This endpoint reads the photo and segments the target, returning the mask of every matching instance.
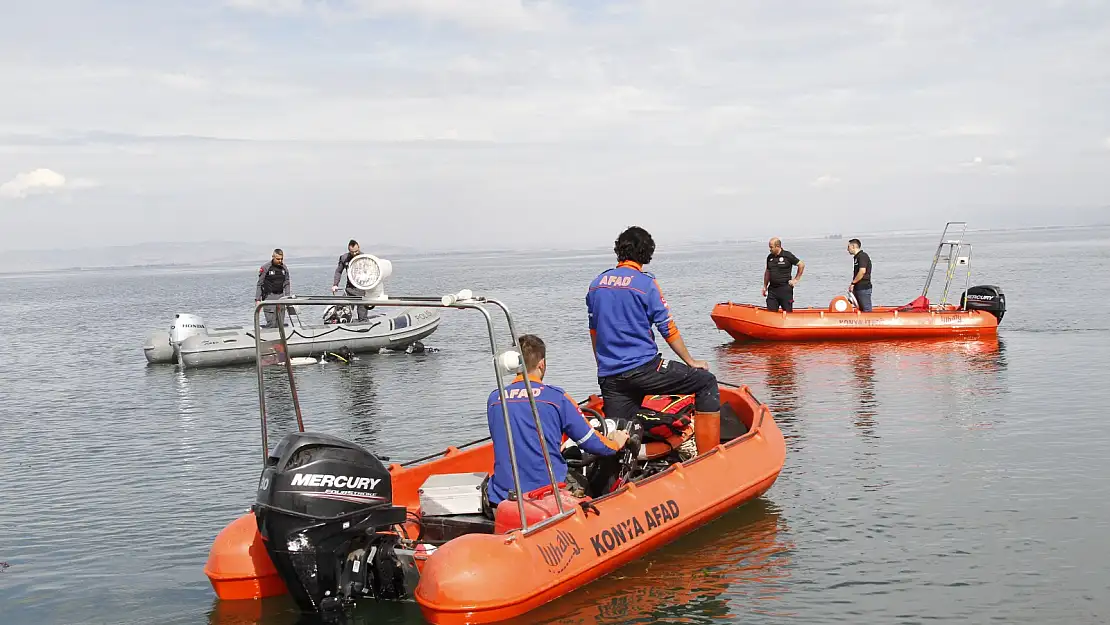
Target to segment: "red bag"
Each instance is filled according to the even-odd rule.
[[[656,440],[670,442],[675,437],[686,437],[692,424],[692,419],[695,409],[695,396],[691,394],[687,395],[670,394],[672,395],[652,395],[645,397],[641,408],[635,416],[644,424],[644,441]]]

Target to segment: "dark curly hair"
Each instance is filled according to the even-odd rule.
[[[642,266],[650,263],[655,249],[655,243],[649,232],[638,226],[631,226],[621,233],[615,241],[614,251],[619,263],[628,260],[638,263]]]

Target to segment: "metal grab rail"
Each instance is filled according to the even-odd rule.
[[[415,297],[374,299],[345,296],[317,296],[273,299],[255,303],[253,320],[264,467],[269,455],[262,343],[274,343],[262,340],[262,328],[260,324],[260,312],[266,307],[275,308],[279,341],[296,413],[299,431],[304,432],[303,418],[295,383],[284,324],[285,306],[325,306],[359,304],[393,307],[470,309],[480,312],[485,318],[494,369],[502,410],[522,532],[529,532],[511,423],[507,405],[507,392],[502,371],[501,355],[498,351],[496,336],[491,315],[483,304],[490,304],[502,309],[507,321],[512,348],[519,349],[516,327],[508,307],[498,300],[474,296],[465,290],[438,298],[421,296]],[[521,354],[516,366],[522,375],[545,463],[559,512],[554,518],[560,518],[567,512],[558,493],[558,487],[526,367]]]
[[[965,294],[970,285],[972,245],[962,240],[966,234],[967,222],[958,221],[954,222],[947,222],[941,236],[921,293],[922,298],[926,298],[943,251],[947,246],[947,251],[944,289],[940,306],[943,307],[947,302],[952,283],[956,277],[956,269],[959,264],[962,250],[966,245],[968,252],[965,275]],[[953,239],[948,238],[949,231],[954,226],[961,226],[959,238]],[[966,310],[966,302],[959,307]]]

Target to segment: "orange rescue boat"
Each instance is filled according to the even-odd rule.
[[[866,312],[860,311],[850,293],[833,298],[827,308],[795,308],[790,312],[781,311],[771,312],[764,307],[746,303],[723,302],[715,305],[710,315],[717,328],[726,332],[736,340],[801,341],[826,340],[878,340],[891,339],[994,336],[1006,310],[1005,295],[1000,287],[993,285],[970,286],[971,243],[947,237],[952,225],[962,225],[961,237],[966,230],[965,222],[949,222],[945,227],[922,292],[913,302],[903,306],[877,306]],[[944,252],[947,269],[943,295],[940,303],[930,303],[928,293],[933,276]],[[959,267],[965,268],[964,287],[959,306],[947,300]]]
[[[636,420],[622,424],[605,418],[603,402],[595,394],[582,407],[602,433],[620,426],[630,433],[631,444],[617,456],[615,475],[607,476],[597,460],[563,449],[569,465],[587,476],[587,496],[575,497],[556,482],[549,462],[552,485],[501,502],[491,516],[482,513],[482,488],[493,468],[493,446],[486,438],[403,464],[385,464],[353,442],[304,431],[291,368],[281,337],[277,342],[259,341],[257,352],[264,461],[256,502],[250,511],[229,524],[214,541],[205,570],[220,600],[254,600],[289,592],[304,612],[331,612],[364,600],[416,600],[427,620],[437,624],[486,623],[517,617],[572,591],[673,540],[767,491],[777,479],[785,460],[785,442],[767,406],[758,402],[746,386],[721,388],[721,445],[688,460],[679,455],[681,443],[693,435],[689,427],[681,440],[641,443],[642,425]],[[505,393],[504,373],[519,373],[521,364],[512,317],[502,303],[463,292],[441,298],[379,299],[374,306],[438,306],[481,310],[489,322],[484,303],[500,307],[508,319],[513,349],[497,352],[492,322],[487,323],[499,391]],[[285,364],[300,430],[284,437],[271,453],[266,443],[267,429],[262,370],[272,364]],[[267,305],[331,305],[341,297],[269,301]],[[509,447],[515,472],[515,445],[510,434]]]

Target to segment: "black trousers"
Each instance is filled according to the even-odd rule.
[[[793,296],[793,287],[787,284],[768,287],[767,295],[767,310],[773,312],[777,312],[780,308],[787,312],[792,312]]]
[[[649,363],[616,375],[598,378],[606,417],[613,419],[631,419],[640,408],[646,395],[667,394],[695,394],[695,407],[698,412],[716,412],[720,410],[720,396],[716,377],[708,370],[693,368],[680,361],[664,360],[660,354]]]

